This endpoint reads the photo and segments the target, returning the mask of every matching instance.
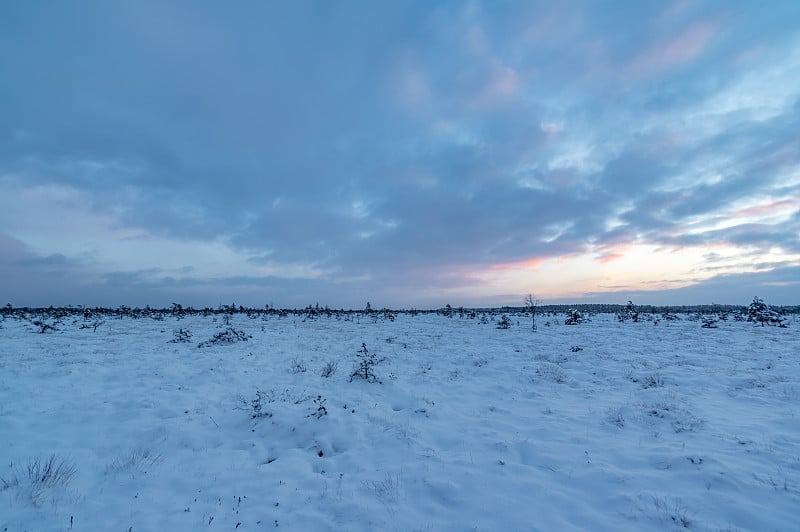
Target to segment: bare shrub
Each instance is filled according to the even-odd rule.
[[[292,374],[305,373],[307,370],[307,368],[304,361],[295,357],[292,360],[290,364],[290,370]]]
[[[75,467],[71,462],[58,458],[53,454],[46,460],[42,460],[38,458],[31,460],[26,466],[25,471],[27,476],[27,480],[32,484],[38,485],[45,488],[49,488],[68,484],[71,480],[75,472]]]
[[[672,429],[676,433],[691,432],[695,432],[701,429],[704,425],[705,421],[690,411],[675,404],[667,402],[656,402],[654,403],[643,403],[639,405],[645,415],[655,419],[660,419],[668,422]]]
[[[541,364],[536,370],[537,375],[543,378],[558,384],[562,384],[567,381],[567,376],[561,367],[553,363],[546,362]]]
[[[718,318],[715,316],[703,316],[701,319],[702,323],[701,327],[710,329],[711,328],[717,328]]]
[[[272,417],[272,412],[265,410],[266,404],[274,402],[276,400],[274,391],[267,393],[257,388],[255,397],[248,400],[243,396],[239,396],[238,399],[239,404],[238,409],[248,411],[252,419],[265,418]],[[288,395],[288,390],[283,393]]]
[[[610,423],[614,425],[619,428],[624,428],[625,424],[625,420],[622,408],[618,407],[609,408],[606,412],[606,420]]]
[[[680,499],[670,502],[665,499],[658,498],[653,496],[653,503],[655,507],[665,518],[670,520],[677,526],[681,528],[689,528],[693,521],[689,514],[689,511]]]
[[[58,331],[59,320],[51,320],[47,321],[39,320],[34,320],[30,323],[39,328],[37,332],[41,334],[45,333],[49,331],[54,332]]]
[[[540,300],[536,298],[534,294],[530,293],[524,298],[524,303],[528,311],[530,312],[532,321],[532,330],[536,332],[536,320],[535,322],[537,308],[540,302]]]
[[[243,332],[245,331],[238,330],[231,326],[229,326],[222,331],[215,333],[212,338],[198,344],[198,348],[207,347],[218,344],[230,344],[242,341],[246,341],[253,337]]]
[[[329,378],[333,376],[336,372],[338,368],[338,363],[335,361],[328,361],[323,367],[321,371],[321,377],[325,378]]]
[[[403,482],[402,477],[398,474],[391,474],[387,472],[382,480],[368,481],[364,481],[365,488],[374,494],[377,499],[387,506],[394,504],[400,499],[403,488]]]
[[[641,384],[643,388],[654,388],[663,387],[664,385],[663,377],[658,374],[650,374],[641,379]]]
[[[191,341],[192,333],[186,329],[180,328],[173,332],[173,338],[169,343],[187,343]]]
[[[315,417],[318,419],[328,414],[326,406],[325,407],[326,399],[320,395],[319,395],[312,401],[316,407],[307,417]]]
[[[58,457],[54,453],[48,459],[36,458],[29,460],[23,467],[13,467],[10,477],[0,477],[0,492],[11,488],[27,491],[32,503],[38,506],[45,490],[53,488],[65,487],[70,483],[76,470],[75,466],[71,461]]]
[[[81,323],[80,329],[92,329],[93,332],[96,332],[97,328],[105,323],[102,319],[95,319],[91,321],[84,320],[86,321],[82,325]]]
[[[163,459],[161,455],[155,454],[149,449],[142,447],[135,447],[128,453],[122,456],[115,458],[106,466],[105,473],[107,474],[131,473],[129,474],[141,473],[146,474],[148,469],[160,463]]]

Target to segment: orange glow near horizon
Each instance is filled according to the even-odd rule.
[[[692,285],[722,274],[750,273],[770,269],[754,265],[759,262],[800,264],[800,254],[789,254],[776,249],[754,258],[754,250],[723,244],[713,246],[669,248],[652,244],[626,244],[567,256],[538,257],[514,262],[493,264],[482,269],[470,271],[463,277],[473,283],[468,287],[446,289],[447,295],[477,295],[512,294],[534,292],[542,299],[582,298],[589,294],[622,291],[646,291],[681,288]]]

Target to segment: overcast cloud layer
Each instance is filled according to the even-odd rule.
[[[800,1],[516,2],[159,2],[2,2],[0,14],[0,297],[16,305],[166,305],[173,301],[199,306],[225,303],[296,306],[317,302],[335,307],[472,305],[517,304],[530,291],[549,301],[639,301],[643,303],[746,303],[756,294],[780,305],[800,302]]]

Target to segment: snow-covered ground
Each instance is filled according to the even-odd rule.
[[[597,315],[588,323],[566,327],[563,317],[539,317],[536,333],[524,316],[514,316],[508,331],[473,319],[401,315],[394,321],[260,317],[235,314],[228,325],[251,336],[247,341],[197,346],[227,328],[222,316],[152,319],[107,319],[94,330],[70,319],[43,335],[28,321],[7,319],[0,324],[0,531],[22,531],[335,530],[458,531],[477,530],[800,530],[800,321],[781,329],[728,320],[715,329],[702,329],[698,321],[618,323],[612,315]],[[362,344],[385,360],[373,368],[381,384],[349,379]],[[27,469],[54,456],[63,476]],[[172,343],[179,328],[192,334],[190,343]],[[321,376],[327,363],[338,367],[331,376]]]

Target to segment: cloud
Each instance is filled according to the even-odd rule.
[[[717,30],[717,24],[710,22],[698,22],[680,32],[652,45],[632,60],[631,69],[637,73],[645,74],[673,69],[692,62],[703,53],[711,41]]]
[[[720,275],[708,280],[675,290],[663,291],[657,295],[662,304],[674,305],[695,304],[723,304],[746,305],[757,295],[771,305],[797,305],[797,299],[794,295],[800,276],[800,265],[793,266],[781,267],[757,273]],[[653,297],[646,292],[639,292],[633,296],[640,300]]]
[[[84,265],[80,261],[72,260],[59,253],[44,255],[35,253],[19,240],[8,234],[0,233],[0,279],[2,279],[2,296],[7,298],[7,303],[42,306],[48,306],[52,304],[79,304],[81,291],[79,287],[83,284],[84,276],[81,272]]]
[[[798,251],[797,199],[800,187],[798,37],[790,22],[800,15],[795,2],[778,2],[769,10],[720,2],[622,5],[612,9],[602,4],[576,1],[556,4],[544,2],[347,3],[335,6],[199,3],[56,6],[44,13],[29,6],[0,7],[0,60],[8,67],[0,88],[0,185],[3,229],[29,257],[56,272],[96,279],[94,294],[146,294],[155,299],[168,292],[221,294],[234,288],[259,300],[271,293],[303,306],[311,289],[334,300],[380,299],[407,303],[415,297],[497,300],[524,288],[527,274],[561,258],[572,262],[571,282],[597,283],[595,268],[613,268],[644,247],[687,250],[687,257],[719,247],[758,254],[777,265]],[[645,284],[642,272],[615,272],[604,286]]]

